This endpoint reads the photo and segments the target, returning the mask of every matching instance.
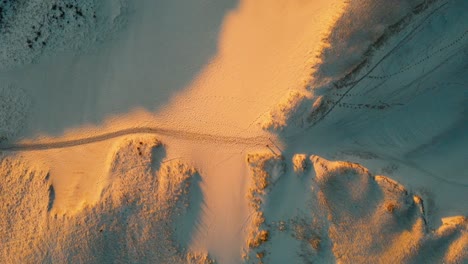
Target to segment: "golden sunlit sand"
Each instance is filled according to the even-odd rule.
[[[36,0],[21,8],[8,0],[0,5],[0,38],[4,34],[10,57],[0,53],[0,100],[1,106],[0,125],[0,263],[393,263],[463,263],[467,261],[468,236],[467,207],[459,202],[467,199],[466,165],[462,159],[467,141],[460,131],[467,127],[462,116],[467,107],[460,88],[466,80],[466,24],[462,14],[468,7],[463,1],[398,1],[392,5],[373,0],[342,1],[258,0],[183,3],[156,1],[97,3],[90,0],[64,7]],[[13,18],[7,11],[37,9],[45,18],[55,20],[23,48],[13,47],[36,23]],[[18,33],[4,33],[1,20],[10,21]],[[439,44],[420,44],[441,39]]]

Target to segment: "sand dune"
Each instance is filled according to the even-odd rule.
[[[467,263],[468,246],[466,146],[466,102],[468,25],[464,16],[468,8],[464,0],[442,1],[402,0],[389,2],[374,0],[334,1],[271,0],[175,1],[95,1],[37,2],[0,1],[0,81],[0,263]]]
[[[5,263],[69,262],[90,263],[115,262],[148,262],[181,263],[185,262],[204,263],[209,260],[204,252],[187,252],[187,245],[180,245],[173,240],[177,229],[191,230],[196,223],[196,217],[191,219],[183,219],[184,224],[176,222],[178,218],[182,219],[190,209],[198,213],[201,201],[190,195],[197,191],[199,178],[194,168],[177,160],[164,162],[164,149],[155,138],[146,136],[121,139],[110,154],[107,174],[102,180],[98,195],[99,199],[94,203],[84,202],[78,211],[61,213],[60,202],[54,193],[55,184],[45,172],[37,171],[29,165],[7,158],[2,160],[2,170],[5,174],[7,185],[2,185],[2,208],[13,213],[12,217],[2,219],[2,258]],[[22,186],[21,192],[17,186]]]
[[[280,263],[284,261],[303,262],[336,263],[415,263],[428,262],[461,263],[467,258],[466,245],[468,221],[465,217],[443,218],[441,226],[436,229],[429,228],[427,217],[428,206],[420,196],[410,193],[404,186],[385,176],[371,174],[367,169],[356,163],[337,161],[330,161],[315,155],[310,156],[305,172],[301,177],[297,177],[292,169],[278,171],[273,168],[277,163],[289,165],[282,158],[266,153],[248,155],[252,170],[252,186],[247,196],[252,206],[252,217],[247,250],[245,257],[248,262]],[[281,177],[278,181],[272,180],[279,171]],[[289,205],[287,209],[280,204]]]

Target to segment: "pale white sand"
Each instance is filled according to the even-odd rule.
[[[422,9],[419,1],[400,1],[394,5],[368,0],[354,1],[347,6],[340,1],[216,1],[147,1],[132,3],[122,1],[81,4],[105,22],[88,36],[94,22],[85,17],[79,29],[70,25],[50,38],[72,35],[48,49],[27,51],[17,46],[12,54],[22,60],[11,64],[1,56],[4,69],[0,73],[1,133],[1,171],[4,175],[1,193],[1,255],[8,263],[124,261],[130,263],[209,263],[211,259],[221,263],[257,262],[259,257],[266,263],[304,262],[381,263],[396,260],[409,263],[436,262],[460,263],[467,260],[467,223],[464,217],[446,219],[443,226],[440,218],[467,214],[466,149],[466,64],[467,24],[462,15],[468,8],[463,1],[438,2]],[[365,67],[341,81],[362,59],[368,59]],[[389,26],[402,19],[401,30],[389,32]],[[367,52],[382,34],[389,37]],[[16,41],[25,32],[8,36]],[[330,160],[351,160],[362,165]],[[340,86],[358,80],[357,85]],[[249,153],[257,157],[246,161]]]

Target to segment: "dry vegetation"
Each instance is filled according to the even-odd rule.
[[[307,96],[305,91],[301,92],[297,91],[293,91],[286,95],[283,99],[268,115],[265,119],[261,124],[262,128],[266,130],[279,131],[283,130],[284,128],[292,122],[291,117],[295,115],[300,108],[303,103],[307,101]]]
[[[3,180],[0,186],[0,256],[1,262],[8,263],[32,263],[35,258],[37,248],[40,248],[40,243],[44,243],[42,237],[45,231],[44,229],[50,216],[48,211],[53,198],[49,196],[49,189],[51,185],[47,171],[34,168],[22,162],[15,156],[5,157],[0,157],[0,169]]]
[[[301,175],[307,170],[308,166],[308,162],[307,155],[305,154],[295,154],[292,159],[294,172],[299,175]]]
[[[103,189],[100,200],[96,204],[84,206],[81,211],[71,215],[56,214],[53,209],[53,197],[50,193],[51,184],[45,171],[35,170],[15,159],[3,158],[0,165],[3,176],[8,178],[7,185],[1,185],[1,199],[2,212],[14,212],[5,217],[0,218],[1,241],[2,245],[1,259],[7,263],[53,262],[62,263],[113,263],[117,261],[128,263],[212,263],[206,254],[183,250],[174,239],[174,224],[191,205],[187,194],[198,185],[192,186],[193,178],[198,176],[194,168],[177,160],[162,163],[164,150],[159,141],[152,137],[133,137],[124,139],[116,145],[115,152],[109,156],[115,158],[109,167],[108,186]]]
[[[423,200],[419,196],[411,194],[401,185],[395,181],[383,176],[373,176],[364,168],[357,164],[346,162],[329,161],[313,155],[312,159],[316,174],[316,182],[319,188],[316,194],[321,209],[326,213],[326,217],[329,224],[328,233],[333,245],[333,253],[339,263],[388,263],[392,262],[403,263],[420,263],[430,261],[449,263],[459,263],[468,257],[466,250],[467,228],[467,219],[461,216],[455,221],[450,221],[434,232],[427,229]],[[448,249],[434,246],[441,243],[449,245]]]
[[[300,257],[305,261],[349,263],[387,263],[395,261],[399,263],[426,263],[433,260],[448,263],[459,263],[468,257],[466,252],[468,223],[465,217],[458,217],[443,219],[443,225],[437,230],[428,230],[423,198],[409,192],[399,183],[384,176],[374,176],[364,167],[356,163],[326,160],[317,156],[310,157],[315,173],[311,188],[310,215],[300,213],[284,221],[270,222],[266,219],[264,204],[268,198],[272,185],[272,172],[284,170],[273,169],[279,166],[284,167],[282,158],[271,154],[250,154],[247,158],[252,174],[252,178],[247,198],[253,211],[247,236],[245,260],[251,261],[255,259],[261,263],[268,263],[272,255],[270,246],[276,244],[275,240],[280,232],[287,232],[300,242]],[[305,169],[304,155],[298,154],[293,157],[293,167],[296,172]],[[448,245],[446,249],[437,245],[441,244]]]
[[[262,260],[267,253],[259,249],[264,243],[268,241],[270,235],[270,231],[266,229],[265,218],[261,208],[266,195],[271,187],[284,172],[285,168],[283,157],[268,153],[247,154],[247,163],[249,164],[252,177],[250,182],[250,186],[247,195],[248,202],[252,212],[252,218],[247,237],[247,248],[248,254],[247,259],[254,255],[261,256],[260,260]]]
[[[187,255],[186,259],[186,263],[191,264],[212,264],[216,263],[211,259],[206,252],[188,252]]]
[[[112,37],[126,24],[128,1],[113,1],[111,5],[92,0],[74,0],[60,1],[56,0],[46,1],[37,0],[21,1],[1,0],[0,5],[0,44],[5,52],[0,52],[0,69],[7,69],[33,62],[45,55],[54,55],[61,51],[88,51],[93,49],[104,40]],[[117,15],[116,10],[121,10]]]

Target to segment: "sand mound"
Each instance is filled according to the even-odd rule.
[[[265,223],[265,218],[263,212],[263,205],[265,201],[265,197],[269,191],[273,188],[274,183],[284,174],[285,168],[285,164],[282,157],[269,153],[254,153],[247,155],[247,162],[250,167],[251,176],[252,176],[247,194],[247,198],[251,212],[251,218],[249,227],[247,228],[248,232],[245,252],[243,257],[247,260],[256,257],[261,261],[265,253],[262,245],[269,240],[269,231]]]
[[[299,175],[302,175],[308,168],[308,164],[307,155],[305,154],[295,154],[292,159],[293,167],[295,173]]]
[[[329,36],[325,40],[326,44],[320,55],[322,63],[316,66],[317,70],[314,75],[321,79],[333,79],[342,77],[342,74],[351,72],[353,68],[360,64],[363,57],[367,56],[370,51],[368,47],[377,41],[381,42],[405,23],[409,22],[413,13],[417,14],[427,8],[430,2],[435,1],[413,0],[399,0],[391,2],[370,0],[359,0],[355,1],[350,1],[345,11],[335,24]]]
[[[328,227],[328,234],[332,244],[332,251],[338,263],[387,263],[391,262],[404,263],[439,262],[450,263],[459,263],[468,256],[466,253],[467,221],[465,217],[459,217],[445,223],[442,227],[434,231],[427,230],[423,200],[418,196],[410,193],[402,186],[396,182],[383,176],[373,176],[364,168],[357,164],[346,162],[335,162],[326,160],[314,155],[311,159],[314,165],[318,190],[316,194],[319,207],[325,214]]]
[[[318,156],[310,156],[313,166],[312,170],[301,170],[302,177],[293,177],[297,172],[297,163],[301,169],[307,162],[303,160],[304,154],[294,155],[292,167],[287,169],[282,158],[268,153],[249,154],[247,159],[252,175],[252,180],[247,198],[252,209],[247,232],[244,260],[249,263],[257,260],[263,263],[281,263],[287,260],[304,262],[373,263],[427,263],[431,262],[460,263],[467,258],[468,220],[463,216],[442,219],[442,226],[435,230],[430,230],[426,217],[427,213],[423,199],[407,190],[399,183],[385,176],[374,176],[364,167],[356,163],[340,161],[330,161]],[[271,175],[278,164],[282,167],[280,180],[273,184]]]
[[[0,1],[0,66],[6,83],[17,83],[28,92],[0,86],[0,140],[10,139],[21,129],[28,110],[27,96],[31,95],[35,104],[23,135],[32,148],[4,148],[8,156],[1,156],[0,213],[0,260],[9,263],[212,263],[211,255],[223,263],[255,262],[268,263],[460,263],[468,260],[468,219],[462,216],[443,218],[440,226],[432,220],[448,211],[465,213],[463,205],[453,205],[466,193],[464,187],[467,106],[465,96],[467,45],[466,1],[398,0],[391,2],[371,0],[339,1],[296,1],[244,0],[226,16],[221,27],[218,21],[233,4],[220,4],[193,10],[183,3],[167,4],[149,0],[139,5],[126,0]],[[105,48],[99,43],[112,37],[125,25],[130,3],[137,11],[126,35]],[[39,137],[41,133],[64,136],[72,141],[34,145],[30,136]],[[308,150],[330,158],[360,160],[363,164],[327,160],[318,156],[309,157]],[[405,186],[386,176],[373,175],[370,170],[405,179]],[[143,131],[160,131],[166,145]],[[203,14],[201,26],[186,27],[187,21],[198,21],[198,14]],[[217,54],[211,58],[211,48],[219,31]],[[96,56],[72,55],[97,48]],[[275,136],[254,126],[263,120],[261,128],[281,133]],[[423,187],[429,187],[424,197],[414,194]],[[42,59],[44,63],[20,67]],[[203,175],[203,189],[196,167]]]
[[[43,238],[46,231],[48,219],[50,217],[49,212],[54,202],[54,190],[49,180],[47,171],[37,170],[22,162],[16,157],[0,157],[0,170],[2,173],[2,184],[0,184],[0,212],[2,212],[0,219],[0,259],[5,263],[31,263],[35,262],[39,249],[38,244],[47,243]]]
[[[270,118],[263,122],[264,129],[279,131],[309,128],[326,119],[329,124],[340,124],[340,129],[344,129],[349,125],[355,125],[362,129],[370,121],[403,109],[427,115],[427,111],[420,111],[421,105],[436,97],[441,108],[450,113],[442,115],[457,117],[459,109],[450,106],[461,106],[463,97],[460,92],[454,97],[454,93],[463,91],[451,86],[455,83],[464,83],[465,79],[456,69],[462,67],[464,59],[463,45],[467,40],[466,25],[462,11],[467,5],[461,0],[445,2],[433,1],[398,1],[400,4],[363,0],[351,2],[335,24],[326,40],[329,44],[324,46],[319,56],[322,60],[317,64],[307,89],[312,94],[297,92],[304,95],[298,97],[295,92],[283,101],[291,103],[285,107],[281,104],[271,111]],[[438,122],[448,126],[451,120],[440,119],[441,114],[434,113],[432,118],[420,116],[414,120],[422,120],[414,124],[428,127]],[[429,46],[420,43],[438,43]],[[393,113],[401,118],[401,114]],[[411,131],[406,137],[415,132]]]
[[[189,193],[200,187],[197,183],[198,176],[194,168],[177,160],[163,162],[164,149],[154,137],[123,138],[111,156],[114,158],[110,167],[107,187],[102,192],[100,200],[95,205],[87,205],[80,211],[72,215],[57,215],[53,209],[53,187],[45,179],[48,174],[26,169],[7,158],[2,161],[2,171],[7,171],[8,185],[2,185],[2,200],[2,206],[8,206],[1,211],[16,211],[2,219],[1,226],[3,243],[8,246],[2,252],[1,258],[11,263],[52,262],[105,263],[113,262],[138,263],[207,263],[211,261],[204,252],[193,252],[181,245],[175,239],[176,221],[182,222],[185,212],[190,208],[199,206],[189,199]],[[186,225],[194,227],[198,219],[183,219]],[[9,196],[3,195],[5,191],[12,192]],[[190,233],[186,233],[186,239],[190,241]]]

